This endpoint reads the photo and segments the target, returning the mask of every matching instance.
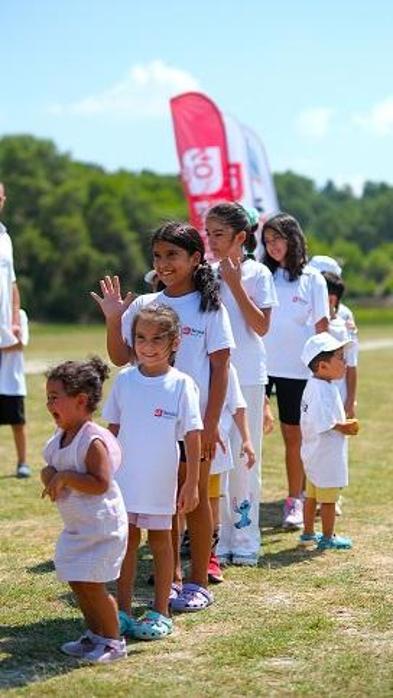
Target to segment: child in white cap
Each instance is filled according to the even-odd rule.
[[[352,547],[352,541],[348,538],[336,536],[334,532],[335,522],[335,504],[339,497],[341,489],[348,485],[348,458],[346,436],[358,434],[358,419],[346,419],[342,398],[335,382],[345,375],[344,347],[349,341],[339,341],[326,331],[309,338],[305,344],[301,358],[305,365],[309,367],[313,375],[308,381],[301,401],[301,428],[302,438],[301,455],[306,475],[306,498],[304,506],[304,531],[300,538],[300,543],[305,546],[316,543],[319,550],[334,549],[347,549]],[[322,535],[314,530],[317,501],[321,506]]]

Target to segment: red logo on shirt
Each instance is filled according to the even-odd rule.
[[[292,299],[292,302],[296,303],[298,302],[303,304],[307,304],[307,301],[304,299],[300,297],[295,295]]]
[[[159,408],[156,408],[154,412],[154,416],[159,417],[161,417],[163,414],[163,409]]]

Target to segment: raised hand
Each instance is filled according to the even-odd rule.
[[[100,280],[101,296],[92,291],[90,295],[100,307],[107,321],[108,320],[119,319],[135,298],[135,294],[129,291],[122,300],[119,277],[117,276],[112,277],[106,276]]]

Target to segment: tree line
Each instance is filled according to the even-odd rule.
[[[85,321],[96,319],[98,311],[88,295],[89,291],[97,288],[97,281],[105,274],[119,273],[123,288],[139,292],[144,291],[143,274],[151,266],[150,233],[163,219],[186,218],[187,208],[179,178],[172,175],[161,175],[145,170],[137,173],[121,170],[111,173],[96,165],[74,161],[70,155],[59,152],[53,141],[22,135],[3,137],[0,141],[0,180],[4,182],[7,192],[7,205],[2,218],[13,239],[16,271],[24,305],[31,317],[37,320],[68,321]],[[307,236],[310,254],[330,254],[344,265],[344,275],[350,297],[371,296],[378,298],[393,294],[393,187],[383,183],[366,182],[361,198],[356,197],[350,187],[337,188],[331,180],[321,189],[310,179],[291,172],[285,172],[274,176],[281,209],[294,215],[300,222]]]

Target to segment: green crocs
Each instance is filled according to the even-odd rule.
[[[136,621],[134,631],[134,638],[141,640],[151,640],[162,639],[169,635],[173,632],[173,621],[168,617],[153,610],[150,610],[146,612]]]

